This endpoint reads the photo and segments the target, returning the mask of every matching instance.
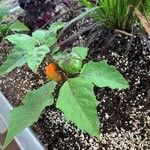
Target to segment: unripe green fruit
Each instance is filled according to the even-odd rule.
[[[79,55],[75,53],[72,53],[68,54],[66,58],[63,58],[58,61],[58,64],[60,68],[70,74],[74,74],[79,72],[82,66],[82,60],[80,56],[81,55]]]

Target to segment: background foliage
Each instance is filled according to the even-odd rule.
[[[85,6],[91,8],[97,6],[99,6],[99,10],[98,8],[92,16],[97,22],[101,22],[103,25],[104,26],[108,28],[117,29],[127,30],[131,29],[132,26],[135,21],[136,18],[134,14],[134,8],[138,8],[141,11],[147,15],[149,15],[150,13],[150,1],[148,0],[98,0],[96,4],[91,3],[91,1],[89,0],[81,0],[80,2]]]

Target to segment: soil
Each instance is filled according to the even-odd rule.
[[[49,150],[88,150],[110,150],[117,149],[146,150],[150,150],[150,101],[148,97],[150,86],[150,50],[148,47],[146,42],[141,35],[135,35],[131,43],[130,41],[131,37],[118,34],[112,43],[107,48],[103,46],[106,41],[103,35],[101,36],[102,32],[99,32],[99,37],[97,39],[103,36],[102,42],[97,42],[96,39],[90,45],[89,55],[86,59],[96,61],[107,59],[109,64],[114,65],[123,75],[128,81],[130,85],[130,88],[126,90],[112,90],[109,88],[101,88],[95,87],[94,91],[98,101],[100,101],[100,104],[97,109],[101,124],[100,126],[101,130],[101,135],[99,140],[90,136],[86,133],[76,128],[76,127],[72,122],[65,121],[63,113],[53,107],[47,107],[43,112],[38,122],[31,127],[37,135]],[[26,65],[24,67],[16,69],[4,77],[0,79],[0,86],[2,91],[7,98],[14,106],[18,106],[23,95],[28,91],[37,88],[46,82],[44,74],[34,75]],[[5,60],[10,50],[9,44],[5,44],[0,47],[1,51],[0,64]],[[108,36],[109,32],[103,31],[104,34]],[[127,50],[130,42],[131,44],[129,50]],[[95,51],[95,46],[99,50]]]

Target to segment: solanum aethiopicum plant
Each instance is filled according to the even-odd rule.
[[[95,85],[99,87],[109,87],[113,89],[124,89],[128,88],[128,83],[118,71],[113,66],[109,66],[105,60],[98,62],[89,61],[89,62],[83,65],[83,60],[87,57],[88,48],[82,47],[73,47],[70,53],[63,53],[59,51],[54,52],[53,46],[54,48],[56,45],[56,35],[57,30],[63,27],[66,23],[55,23],[50,26],[49,30],[37,30],[30,36],[23,34],[17,34],[8,36],[4,39],[6,39],[15,45],[8,58],[0,68],[0,75],[4,75],[12,70],[16,67],[19,67],[27,63],[29,67],[35,73],[37,73],[37,70],[43,59],[47,53],[51,53],[50,54],[51,63],[45,66],[45,73],[47,77],[50,81],[38,89],[28,92],[24,97],[22,103],[24,104],[15,108],[10,112],[10,121],[9,128],[4,145],[5,148],[12,140],[16,135],[22,131],[27,127],[31,126],[35,122],[37,122],[40,115],[46,106],[54,105],[54,99],[53,94],[55,91],[57,83],[61,86],[58,97],[55,104],[57,108],[61,110],[64,114],[66,119],[75,123],[77,127],[93,136],[99,137],[100,133],[100,126],[99,119],[97,113],[97,105],[99,104],[95,97],[93,89]]]

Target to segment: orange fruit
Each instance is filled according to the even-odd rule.
[[[45,68],[45,72],[46,76],[49,80],[53,80],[57,82],[58,83],[60,83],[63,79],[59,72],[57,67],[55,63],[52,63],[48,64]]]

